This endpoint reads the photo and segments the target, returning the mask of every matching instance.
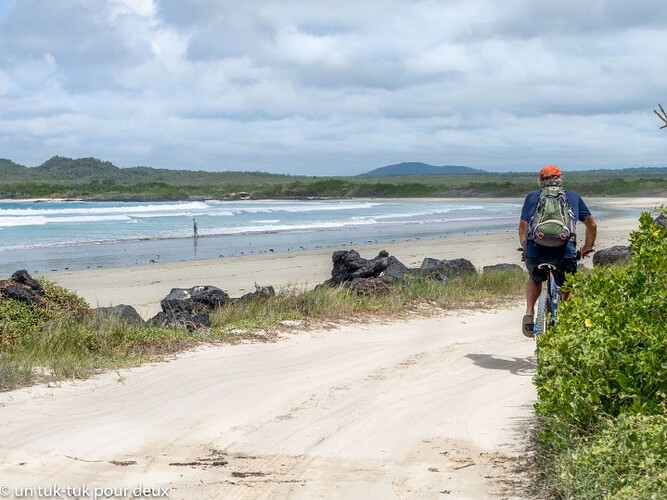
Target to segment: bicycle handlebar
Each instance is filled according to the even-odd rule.
[[[577,250],[576,257],[576,261],[580,260],[585,257],[591,253],[595,252],[595,248],[592,248],[584,254],[582,254],[580,250]]]
[[[595,252],[595,248],[592,248],[584,254],[582,255],[580,250],[577,250],[576,256],[576,260],[578,261],[590,254],[594,252]],[[523,248],[520,247],[516,249],[518,252],[522,252],[522,259],[520,260],[524,261],[525,259],[525,252]]]

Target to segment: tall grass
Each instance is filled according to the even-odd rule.
[[[22,336],[20,343],[0,354],[0,390],[7,390],[33,382],[49,382],[74,378],[86,378],[95,373],[105,370],[133,366],[159,355],[175,352],[193,344],[195,339],[185,331],[176,329],[131,326],[116,318],[103,318],[93,315],[78,317],[65,315],[44,323],[41,327]]]
[[[133,326],[117,318],[92,314],[85,303],[78,297],[47,282],[42,282],[51,301],[48,308],[42,309],[0,297],[0,390],[6,390],[36,382],[48,382],[72,378],[84,378],[100,371],[136,365],[158,356],[176,352],[202,342],[233,342],[261,331],[272,332],[293,328],[295,321],[304,327],[344,322],[391,319],[405,316],[409,313],[430,314],[445,310],[465,308],[494,307],[516,300],[522,292],[525,275],[524,271],[506,271],[453,278],[447,283],[415,277],[390,285],[388,293],[376,296],[360,295],[344,287],[322,287],[245,303],[221,307],[211,314],[212,329],[192,332],[165,327]]]
[[[19,355],[16,360],[13,356],[4,353],[0,353],[0,391],[10,390],[19,387],[31,384],[35,380],[33,363]]]
[[[213,328],[221,337],[231,334],[249,333],[253,330],[279,330],[287,328],[284,323],[298,320],[301,324],[398,318],[417,311],[421,314],[430,314],[454,309],[496,307],[515,301],[522,295],[525,281],[525,272],[517,270],[510,270],[484,274],[473,274],[454,278],[445,283],[430,279],[411,277],[391,285],[387,294],[372,296],[360,295],[344,287],[328,288],[322,287],[288,296],[277,295],[265,301],[256,301],[241,307],[227,305],[216,310],[211,317]]]

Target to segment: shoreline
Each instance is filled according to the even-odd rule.
[[[350,236],[350,244],[357,245],[379,241],[408,241],[414,239],[438,238],[442,235],[457,234],[463,235],[475,230],[480,231],[513,229],[514,222],[495,228],[492,219],[469,219],[469,223],[476,225],[477,229],[466,226],[462,220],[451,219],[447,222],[450,226],[440,228],[435,224],[424,225],[418,230],[401,234],[387,234],[393,230],[392,224],[372,226],[361,224],[344,224],[340,226],[330,226],[324,223],[321,227],[313,224],[270,227],[240,227],[236,230],[221,231],[219,227],[214,227],[194,241],[194,249],[187,247],[193,241],[191,233],[171,234],[163,232],[143,235],[122,234],[112,238],[97,234],[95,238],[58,242],[43,242],[38,245],[20,244],[0,248],[0,257],[4,257],[0,272],[10,274],[19,267],[24,267],[24,252],[38,252],[30,270],[35,273],[115,268],[151,264],[259,254],[270,252],[286,252],[336,247],[348,238],[335,233],[344,229],[358,234]],[[516,217],[524,199],[515,197],[500,198],[496,197],[479,198],[475,197],[375,198],[362,197],[347,199],[362,203],[458,203],[465,205],[480,203],[499,203],[509,206],[516,206]],[[627,212],[616,217],[628,216],[632,212],[667,203],[667,198],[645,197],[626,198],[614,197],[587,197],[588,204],[593,206],[593,212],[605,210]],[[298,234],[310,231],[317,241],[299,239]],[[251,241],[274,234],[270,242]],[[276,198],[262,201],[280,203]]]
[[[484,266],[502,263],[521,264],[516,230],[507,230],[500,233],[478,231],[466,234],[446,235],[436,238],[354,245],[342,245],[321,249],[192,260],[114,268],[38,273],[43,277],[79,294],[93,307],[127,304],[133,306],[145,320],[160,311],[161,300],[174,288],[187,288],[200,285],[213,285],[226,291],[233,298],[254,290],[255,283],[265,286],[271,285],[278,291],[283,288],[309,289],[331,277],[332,264],[331,255],[336,249],[355,250],[364,258],[371,259],[384,249],[408,267],[419,267],[424,258],[451,259],[464,258],[472,262],[480,272]],[[619,217],[597,218],[598,228],[597,249],[629,244],[629,233],[638,227],[637,217]],[[651,210],[666,200],[651,198],[633,198],[625,199],[605,199],[608,205]],[[587,204],[602,204],[600,198],[591,198]],[[592,267],[591,258],[582,262],[584,266]],[[583,224],[578,224],[578,231],[584,231]]]
[[[160,301],[167,296],[172,288],[188,288],[201,285],[211,285],[223,289],[233,298],[255,290],[254,285],[273,286],[277,291],[285,287],[309,289],[331,278],[332,263],[331,256],[335,250],[356,250],[363,258],[372,259],[383,249],[410,268],[419,267],[426,257],[444,260],[463,258],[469,260],[480,272],[484,266],[505,263],[521,264],[516,227],[506,229],[465,229],[443,233],[436,237],[427,236],[385,241],[373,240],[367,233],[354,238],[360,243],[342,240],[337,244],[336,235],[330,236],[323,247],[282,249],[280,239],[293,246],[289,233],[272,236],[272,244],[269,251],[249,249],[258,252],[238,255],[230,254],[206,259],[201,251],[200,257],[183,260],[147,262],[113,267],[99,267],[84,269],[30,271],[36,276],[41,276],[67,289],[77,293],[93,307],[111,306],[123,304],[132,305],[146,320],[160,311]],[[660,205],[667,205],[667,198],[610,198],[586,198],[587,204],[601,211],[605,208],[611,209],[600,217],[592,210],[598,224],[597,249],[629,244],[629,233],[637,228],[638,218],[624,215],[622,211],[615,208],[651,211]],[[432,201],[480,202],[474,198],[427,198]],[[199,245],[215,245],[215,238],[203,237]],[[503,202],[521,204],[524,199],[503,197]],[[583,260],[583,266],[590,267],[592,259]],[[583,224],[577,224],[578,231],[584,231]],[[359,197],[358,201],[374,200]]]
[[[122,267],[202,259],[338,247],[343,242],[355,245],[367,243],[437,237],[443,234],[462,233],[474,230],[503,230],[513,226],[518,207],[516,203],[505,202],[496,204],[479,200],[463,200],[452,203],[427,201],[417,202],[361,199],[357,200],[288,204],[275,200],[258,203],[236,202],[232,204],[214,203],[209,206],[169,205],[163,214],[160,208],[151,205],[128,208],[90,204],[71,212],[64,208],[54,208],[53,221],[39,217],[38,210],[8,214],[7,231],[3,231],[3,220],[0,214],[0,233],[8,235],[0,248],[0,274],[5,275],[23,268],[34,273]],[[202,217],[199,227],[200,238],[192,239],[192,230],[183,217]],[[70,215],[73,223],[81,223],[81,229],[74,225],[63,227],[63,236],[59,238],[57,222],[68,224]],[[95,215],[100,214],[100,224],[96,224]],[[18,227],[14,236],[13,225]]]

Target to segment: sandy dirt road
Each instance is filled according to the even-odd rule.
[[[470,313],[381,324],[348,325],[332,330],[291,334],[274,343],[210,346],[161,362],[56,387],[36,387],[0,394],[0,492],[13,494],[57,485],[66,499],[66,487],[78,487],[82,498],[93,498],[95,494],[125,493],[129,498],[138,486],[153,488],[154,498],[168,492],[169,498],[526,498],[520,471],[532,417],[534,360],[532,341],[522,338],[518,326],[522,312],[519,307],[500,312]]]

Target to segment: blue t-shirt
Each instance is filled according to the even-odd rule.
[[[525,257],[546,258],[576,258],[576,244],[573,238],[567,244],[560,247],[546,247],[536,243],[531,239],[527,240]],[[590,211],[579,194],[573,191],[566,191],[566,196],[569,204],[572,209],[576,220],[583,222],[592,215]],[[528,193],[524,201],[521,213],[521,219],[528,223],[533,216],[536,209],[540,194],[540,189]]]

